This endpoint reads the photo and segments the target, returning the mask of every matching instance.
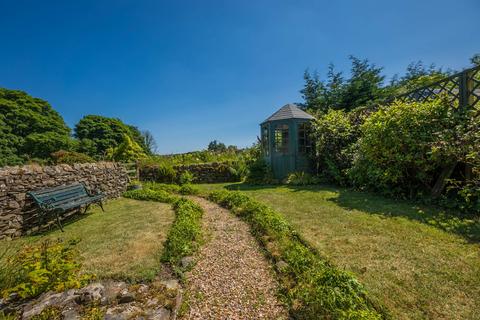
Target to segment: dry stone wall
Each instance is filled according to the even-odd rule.
[[[182,173],[188,171],[194,175],[193,183],[210,183],[233,182],[238,181],[238,177],[233,175],[228,164],[226,163],[212,162],[214,163],[205,163],[185,165],[178,165],[173,167],[178,180]],[[152,165],[148,166],[139,167],[139,172],[140,180],[145,181],[165,182],[166,180],[162,171],[158,166]]]
[[[0,168],[0,239],[14,238],[39,229],[45,226],[38,226],[37,209],[32,200],[25,194],[29,191],[65,185],[77,182],[83,182],[89,190],[101,191],[109,198],[119,197],[126,190],[129,178],[126,170],[122,164],[107,162],[99,162],[100,163],[76,164],[72,165],[62,164],[54,166],[47,166],[31,165]],[[46,225],[51,224],[53,220],[45,220]]]

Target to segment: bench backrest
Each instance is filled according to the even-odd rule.
[[[28,193],[36,202],[40,204],[45,203],[52,203],[67,202],[71,200],[83,197],[88,196],[88,193],[86,189],[84,184],[80,183],[76,183],[74,184],[68,185],[28,192]]]

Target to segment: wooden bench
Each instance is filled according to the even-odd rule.
[[[59,214],[64,213],[64,212],[85,206],[85,213],[91,204],[98,204],[104,212],[102,200],[105,196],[101,193],[97,193],[93,194],[88,191],[83,183],[76,183],[74,184],[28,192],[27,195],[33,198],[40,209],[39,216],[39,225],[41,226],[45,215],[49,213],[54,213],[56,218],[57,224],[63,233],[63,227],[60,221]]]

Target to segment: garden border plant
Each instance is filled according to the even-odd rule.
[[[201,222],[203,211],[201,207],[194,202],[188,199],[174,195],[160,188],[156,189],[144,188],[146,189],[133,190],[125,192],[124,197],[138,200],[163,202],[172,204],[173,209],[175,213],[175,219],[168,233],[163,252],[160,260],[169,264],[178,276],[182,276],[183,271],[180,265],[180,260],[184,257],[193,255],[197,250],[201,242],[202,237]],[[172,193],[176,188],[171,186]],[[179,186],[179,191],[182,189]],[[155,185],[149,185],[152,187]]]
[[[365,289],[350,273],[338,269],[321,256],[316,250],[306,243],[287,221],[271,208],[252,199],[248,196],[238,191],[217,190],[210,193],[208,199],[228,209],[246,221],[251,227],[252,233],[264,248],[267,255],[275,263],[281,289],[282,296],[289,308],[291,316],[296,319],[315,319],[322,318],[349,319],[383,319],[391,318],[385,308],[368,297]]]

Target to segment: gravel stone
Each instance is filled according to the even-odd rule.
[[[275,280],[272,267],[263,255],[257,243],[251,234],[248,225],[223,208],[202,198],[191,197],[204,208],[203,227],[209,237],[208,242],[203,245],[198,254],[197,262],[190,272],[186,273],[187,281],[186,287],[189,297],[189,311],[184,314],[182,319],[288,319],[288,313],[277,297],[278,284]]]

